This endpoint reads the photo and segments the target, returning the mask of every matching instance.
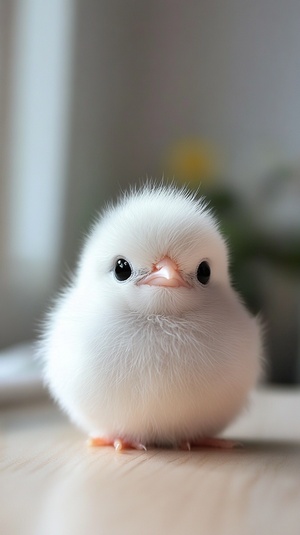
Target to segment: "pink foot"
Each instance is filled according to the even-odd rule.
[[[116,451],[123,451],[128,449],[132,449],[141,450],[147,451],[147,448],[143,444],[136,442],[130,442],[120,438],[113,439],[109,439],[102,437],[90,437],[87,442],[88,446],[94,447],[113,446]]]
[[[179,448],[183,450],[191,450],[192,447],[200,447],[207,448],[207,447],[223,449],[231,449],[243,446],[240,442],[219,438],[199,438],[201,439],[194,440],[190,442],[189,441],[185,441],[179,444]]]

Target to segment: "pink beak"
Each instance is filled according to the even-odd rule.
[[[190,287],[186,281],[184,281],[180,274],[176,265],[169,257],[165,257],[156,264],[155,264],[151,273],[140,281],[139,285],[145,284],[150,286],[171,287],[184,287],[188,288]]]

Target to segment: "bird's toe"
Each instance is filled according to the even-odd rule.
[[[94,447],[98,447],[113,446],[115,451],[119,452],[130,449],[141,450],[148,451],[145,445],[141,443],[132,441],[128,441],[118,437],[116,438],[99,437],[99,436],[95,437],[91,436],[87,442],[88,446]]]

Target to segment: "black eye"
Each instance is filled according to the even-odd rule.
[[[124,281],[128,279],[131,275],[132,274],[132,270],[130,265],[128,261],[122,258],[121,258],[116,261],[115,270],[114,268],[115,275],[118,281]]]
[[[202,261],[198,267],[197,272],[197,278],[200,283],[204,285],[206,285],[209,281],[211,272],[210,267],[207,261]]]

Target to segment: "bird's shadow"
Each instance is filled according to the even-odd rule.
[[[207,452],[228,454],[255,455],[270,454],[268,455],[286,454],[298,454],[300,457],[300,441],[285,440],[281,439],[243,439],[239,442],[240,446],[228,449],[216,448],[208,448],[196,447],[192,448],[191,452],[198,453],[205,450]]]
[[[198,462],[200,458],[219,460],[223,462],[235,462],[239,460],[256,461],[276,461],[289,460],[292,464],[295,459],[300,468],[300,441],[269,439],[245,439],[241,441],[241,446],[232,448],[196,447],[192,447],[190,451],[179,450],[166,447],[154,448],[156,447],[149,448],[148,452],[154,456],[157,454],[171,460],[174,456],[178,459],[189,459],[189,462]]]
[[[281,453],[298,452],[300,455],[300,441],[295,440],[295,441],[290,440],[276,439],[247,439],[241,441],[242,445],[241,449],[249,453]]]

